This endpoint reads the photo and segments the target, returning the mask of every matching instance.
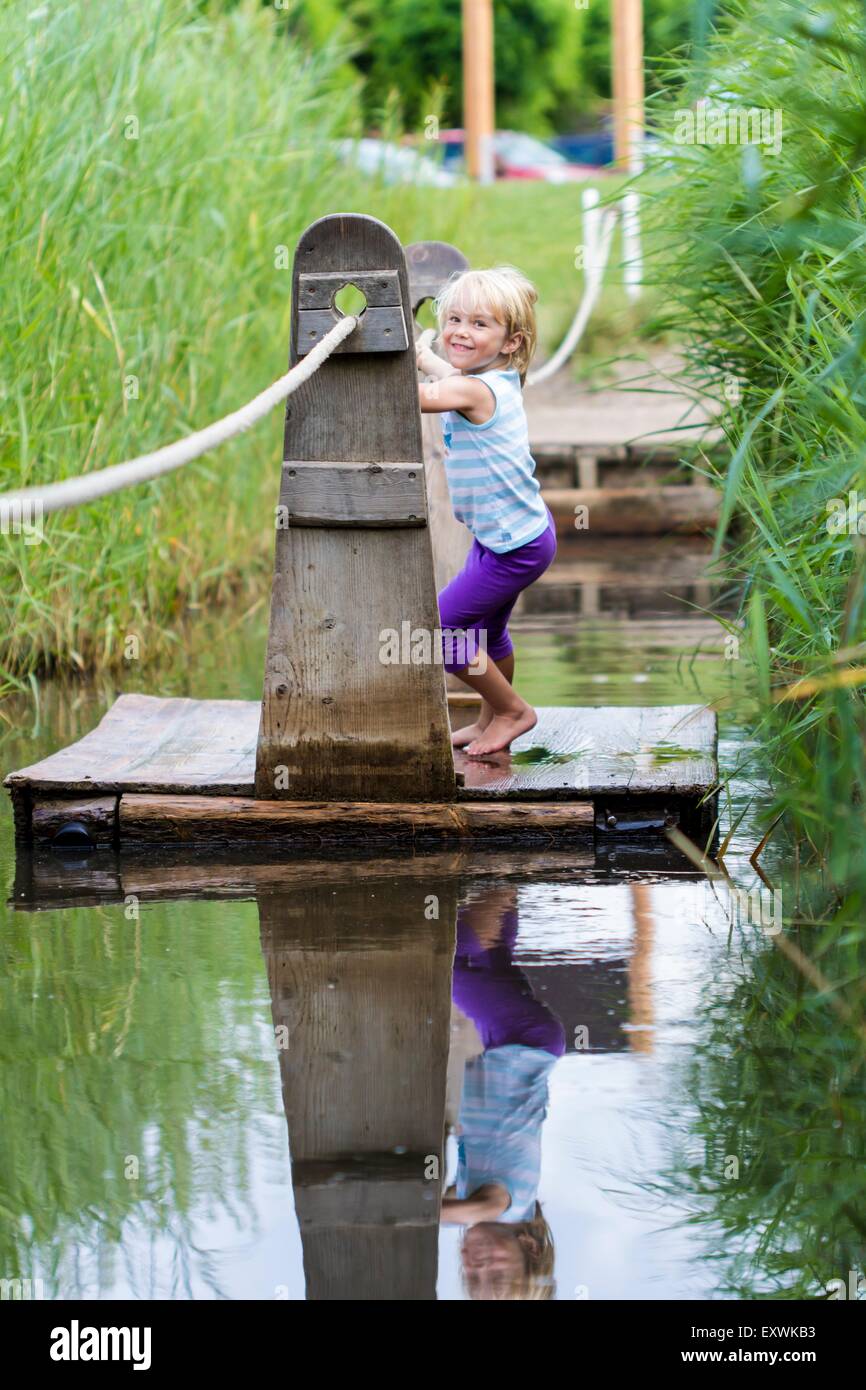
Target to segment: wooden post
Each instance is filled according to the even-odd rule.
[[[296,1211],[302,1239],[308,1300],[435,1300],[450,1015],[451,973],[456,915],[456,879],[436,877],[434,871],[407,878],[384,874],[355,882],[324,876],[302,886],[261,887],[257,894],[288,1128]]]
[[[492,183],[495,177],[492,139],[495,128],[494,63],[494,32],[492,0],[462,0],[464,138],[467,175],[483,183]]]
[[[265,799],[408,801],[444,801],[455,792],[426,495],[407,268],[400,243],[390,228],[368,215],[343,214],[320,218],[301,235],[294,258],[290,362],[293,366],[340,317],[333,300],[343,286],[354,282],[368,298],[358,329],[288,401],[267,656],[256,762],[255,796]],[[399,658],[386,644],[389,631],[399,638]]]
[[[641,144],[644,120],[643,28],[642,0],[612,0],[612,36],[615,164],[619,169],[637,172],[641,166]]]
[[[428,522],[431,534],[437,592],[453,579],[462,567],[471,545],[471,533],[454,517],[444,466],[444,446],[440,415],[425,412],[422,416],[422,434],[428,504]],[[412,243],[405,248],[413,317],[417,314],[422,305],[439,294],[451,274],[468,268],[466,257],[453,245],[437,241]],[[465,688],[454,677],[455,688]]]

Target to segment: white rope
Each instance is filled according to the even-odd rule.
[[[536,371],[528,375],[526,385],[531,386],[538,385],[556,373],[574,352],[582,337],[601,291],[604,272],[610,251],[613,231],[619,215],[617,208],[609,208],[601,213],[601,222],[596,236],[594,224],[589,222],[590,214],[596,211],[591,207],[586,207],[585,212],[588,224],[593,226],[593,235],[587,237],[587,262],[583,296],[568,332],[556,352]]]
[[[33,486],[0,495],[0,507],[5,512],[11,508],[34,509],[43,514],[88,503],[124,488],[138,485],[182,466],[251,427],[301,386],[354,330],[358,322],[357,316],[345,315],[295,367],[241,408],[207,427],[152,453],[77,477],[41,486]]]

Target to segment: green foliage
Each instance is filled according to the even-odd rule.
[[[721,417],[732,452],[726,476],[719,543],[733,521],[740,528],[732,568],[743,580],[746,631],[764,697],[758,737],[764,738],[776,771],[774,814],[786,810],[792,833],[814,849],[840,887],[866,875],[861,823],[866,781],[866,711],[863,700],[866,631],[864,538],[857,531],[835,534],[828,527],[828,502],[853,490],[866,499],[866,418],[863,411],[866,290],[862,273],[866,190],[866,38],[862,6],[843,0],[823,19],[801,4],[736,1],[707,47],[702,64],[685,77],[691,86],[680,107],[704,95],[713,110],[763,109],[781,119],[781,144],[675,143],[672,132],[686,129],[674,110],[657,110],[671,184],[648,192],[650,265],[664,301],[654,325],[686,340],[692,386],[739,397]],[[814,680],[817,685],[790,689],[797,680]]]
[[[299,0],[290,7],[290,30],[314,45],[339,34],[351,45],[353,67],[364,77],[363,110],[367,124],[378,128],[392,92],[399,101],[405,129],[420,131],[428,114],[438,115],[445,126],[463,125],[461,0],[442,0],[435,6],[418,5],[415,0],[349,0],[342,6],[331,0]],[[581,10],[572,0],[494,0],[495,91],[498,127],[522,129],[542,136],[570,129],[598,110],[611,96],[611,20],[609,3],[594,0]],[[645,7],[645,48],[648,61],[648,92],[657,90],[654,61],[670,49],[684,45],[690,34],[689,11],[674,0],[649,0]]]

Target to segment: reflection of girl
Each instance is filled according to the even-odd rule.
[[[459,909],[453,992],[455,1005],[475,1023],[485,1051],[466,1063],[461,1104],[456,1194],[443,1197],[442,1221],[468,1226],[461,1251],[469,1297],[483,1299],[542,1299],[553,1297],[553,1244],[537,1198],[541,1153],[541,1127],[546,1114],[549,1072],[566,1047],[563,1026],[533,994],[525,976],[511,959],[518,925],[515,889],[486,891],[483,899]]]

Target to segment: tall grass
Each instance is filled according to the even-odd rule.
[[[1,488],[63,478],[156,448],[233,406],[284,370],[290,276],[275,268],[275,245],[290,243],[314,206],[327,161],[322,146],[331,126],[343,116],[344,98],[328,88],[327,69],[276,38],[272,13],[253,5],[213,23],[182,0],[92,0],[58,6],[4,6],[0,18],[0,79],[10,101],[0,137],[0,202],[4,208]],[[37,546],[3,537],[1,664],[15,674],[64,659],[80,666],[117,653],[132,633],[148,648],[166,642],[165,625],[183,602],[218,593],[222,579],[239,576],[263,542],[271,459],[261,436],[228,449],[218,468],[207,459],[163,481],[46,522],[46,540]]]
[[[722,418],[730,445],[730,461],[719,481],[723,499],[718,541],[739,522],[739,542],[731,563],[743,582],[745,634],[763,708],[758,734],[775,769],[775,802],[767,816],[783,815],[805,858],[813,858],[841,890],[866,874],[862,827],[866,786],[866,605],[866,553],[863,536],[828,530],[828,503],[855,489],[866,505],[866,432],[863,355],[866,312],[863,250],[866,239],[866,22],[861,5],[841,0],[819,17],[802,3],[734,1],[690,80],[682,107],[703,97],[711,109],[760,108],[781,114],[781,151],[756,144],[678,144],[671,141],[677,115],[660,109],[656,118],[673,184],[648,193],[650,246],[654,280],[666,299],[657,325],[685,339],[693,386],[739,395]]]
[[[734,543],[726,563],[742,587],[743,657],[753,673],[758,703],[752,742],[771,771],[773,794],[763,813],[780,842],[772,885],[782,896],[784,929],[772,939],[739,944],[747,963],[733,994],[715,1002],[717,1026],[693,1069],[692,1082],[705,1153],[670,1180],[694,1218],[722,1227],[717,1256],[728,1264],[728,1290],[737,1296],[820,1297],[862,1263],[864,1181],[863,1066],[866,1055],[863,980],[866,975],[864,796],[866,792],[866,554],[863,534],[828,528],[833,499],[866,498],[864,203],[866,199],[866,15],[861,4],[840,0],[820,12],[783,0],[733,0],[677,106],[704,98],[713,110],[760,108],[781,115],[783,135],[778,154],[756,144],[673,144],[676,112],[658,110],[657,121],[675,190],[649,192],[650,265],[665,302],[658,324],[687,342],[688,376],[696,389],[723,391],[730,402],[721,419],[731,449],[718,479],[723,508],[717,539]],[[741,1166],[734,1180],[724,1166],[732,1155]]]

